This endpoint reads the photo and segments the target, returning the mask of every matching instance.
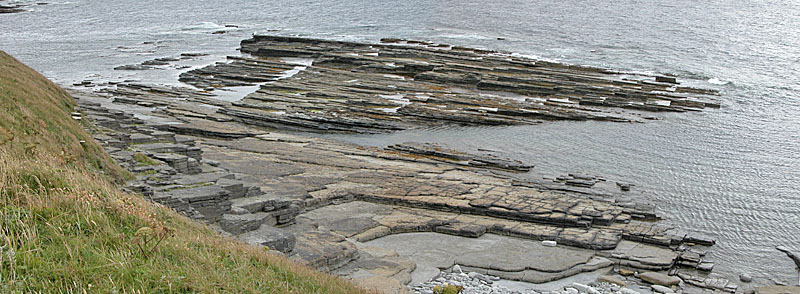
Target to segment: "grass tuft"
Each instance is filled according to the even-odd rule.
[[[150,166],[158,164],[158,162],[150,158],[144,154],[139,152],[138,152],[133,155],[134,160],[137,164],[137,166]]]

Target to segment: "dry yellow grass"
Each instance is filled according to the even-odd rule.
[[[148,202],[137,196],[121,193],[114,184],[126,175],[82,129],[69,115],[74,104],[69,95],[37,73],[0,51],[0,145],[0,293],[364,293],[361,289],[348,282],[294,263],[282,257],[223,236],[168,209]],[[143,243],[146,237],[164,238],[161,242]]]
[[[0,145],[14,154],[33,158],[43,154],[57,155],[53,158],[66,165],[74,166],[88,163],[96,169],[105,173],[115,180],[120,180],[125,174],[97,144],[93,144],[90,136],[84,132],[81,126],[73,120],[70,115],[74,106],[74,100],[62,89],[4,52],[0,51]],[[81,141],[90,142],[82,146]]]

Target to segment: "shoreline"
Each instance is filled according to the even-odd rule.
[[[601,251],[614,249],[622,240],[655,244],[662,247],[676,246],[665,253],[670,262],[640,261],[635,254],[610,256],[620,260],[612,263],[645,270],[672,269],[673,265],[709,269],[701,253],[677,246],[683,243],[714,244],[703,236],[690,236],[636,220],[648,218],[649,213],[634,204],[626,207],[585,196],[590,194],[569,195],[580,189],[593,187],[602,181],[593,177],[574,175],[561,179],[561,190],[539,183],[515,183],[495,169],[458,163],[439,152],[431,155],[404,148],[400,150],[374,150],[328,140],[263,130],[257,126],[324,131],[342,129],[336,125],[367,133],[440,121],[477,124],[512,123],[536,123],[515,119],[512,113],[495,114],[500,107],[485,107],[478,117],[462,108],[457,116],[432,115],[428,112],[412,112],[406,116],[411,125],[397,124],[390,112],[350,108],[348,114],[365,115],[346,118],[316,115],[314,103],[322,102],[318,97],[296,112],[305,115],[283,120],[260,112],[258,117],[248,113],[257,107],[221,101],[216,101],[203,91],[122,84],[105,93],[128,108],[128,114],[110,111],[95,102],[110,103],[90,94],[74,93],[91,120],[111,132],[96,139],[111,149],[106,149],[142,176],[139,183],[129,185],[129,189],[151,195],[155,201],[218,225],[220,229],[253,243],[284,251],[319,268],[337,269],[353,264],[384,261],[387,257],[350,245],[352,238],[359,242],[389,234],[425,231],[473,237],[492,232],[540,241],[554,239],[559,243]],[[241,63],[230,68],[211,68],[210,72],[223,72],[228,78],[213,77],[208,80],[224,87],[241,83],[264,82],[272,77],[252,77],[246,69],[287,69],[271,61],[267,63],[248,58],[232,60]],[[360,200],[383,207],[383,212],[353,220],[330,222],[331,215],[314,218],[309,216],[329,208],[334,210]],[[399,82],[397,78],[376,79],[368,75],[358,75],[372,83],[361,90],[387,90],[385,84]],[[432,82],[464,88],[463,77],[436,76]],[[134,111],[173,122],[169,124],[153,124],[132,118]],[[139,152],[160,163],[147,166],[136,166],[134,152]],[[373,269],[365,280],[402,281],[406,278],[378,277],[384,271]],[[548,108],[568,107],[584,111],[595,109],[552,100]],[[700,276],[684,275],[684,281],[693,285],[708,285]],[[724,280],[711,285],[720,290],[735,290],[734,283]],[[266,101],[262,85],[260,93],[252,94],[243,101]],[[449,106],[464,104],[465,98],[436,101]],[[410,104],[397,103],[398,98],[385,98],[378,106]],[[271,83],[271,95],[298,88],[278,87]],[[397,258],[391,268],[409,268],[406,261]],[[195,71],[186,82],[198,84],[202,77]],[[409,222],[409,215],[424,216],[427,222]],[[313,91],[338,95],[340,90],[323,88]],[[286,83],[310,77],[301,71]],[[654,103],[647,110],[665,110],[662,104]],[[443,96],[464,94],[437,90]],[[281,49],[294,55],[311,53]],[[495,190],[492,202],[484,197]],[[214,107],[197,107],[196,103],[206,103]],[[312,159],[299,159],[297,153]],[[557,119],[575,119],[561,115]],[[265,166],[275,171],[262,171]],[[353,61],[344,64],[349,69]]]

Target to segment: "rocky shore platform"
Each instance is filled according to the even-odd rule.
[[[752,289],[713,274],[714,262],[705,257],[715,240],[660,223],[655,209],[634,185],[576,173],[534,180],[518,176],[535,168],[531,165],[485,151],[457,150],[424,142],[411,142],[378,149],[340,142],[297,131],[374,133],[435,125],[483,125],[532,124],[544,120],[572,120],[641,121],[660,111],[693,111],[718,106],[711,91],[681,87],[674,78],[638,76],[527,59],[495,52],[411,41],[384,40],[387,44],[365,44],[281,37],[258,36],[242,42],[242,51],[251,55],[183,73],[180,80],[197,88],[121,83],[72,92],[79,106],[72,118],[86,121],[95,138],[122,165],[137,176],[124,187],[250,244],[264,247],[320,270],[331,272],[386,293],[429,293],[417,286],[442,277],[442,271],[458,265],[472,281],[483,276],[522,282],[538,292],[565,290],[577,278],[599,279],[644,285],[639,293],[679,291],[688,293],[743,292]],[[245,85],[260,85],[258,90],[235,102],[217,98],[217,91]]]

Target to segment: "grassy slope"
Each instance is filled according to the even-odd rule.
[[[125,177],[126,173],[118,167],[70,116],[74,103],[68,94],[36,72],[0,51],[0,293],[178,293],[363,293],[352,284],[298,265],[286,259],[222,236],[167,209],[150,203],[136,196],[121,193],[112,183]],[[166,238],[156,245],[159,237]],[[156,240],[145,244],[150,237]]]

